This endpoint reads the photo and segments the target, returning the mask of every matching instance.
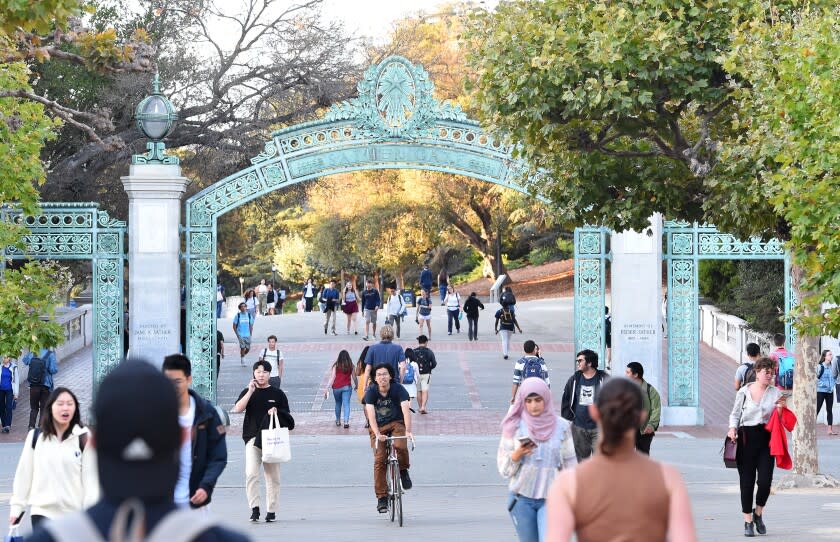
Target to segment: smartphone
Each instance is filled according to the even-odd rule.
[[[534,446],[536,445],[533,440],[526,436],[527,437],[521,437],[518,439],[521,446],[525,447]]]

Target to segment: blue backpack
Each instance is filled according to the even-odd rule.
[[[413,365],[409,362],[406,366],[406,371],[403,380],[403,384],[413,384],[415,380],[415,373]]]
[[[525,358],[524,365],[522,371],[522,378],[536,377],[544,379],[542,367],[542,362],[541,358],[533,357],[530,356]]]
[[[777,381],[779,388],[789,390],[793,388],[793,381],[795,360],[792,355],[778,356],[778,363],[779,367]]]

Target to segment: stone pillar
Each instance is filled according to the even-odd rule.
[[[627,363],[635,361],[641,363],[644,368],[644,379],[651,384],[663,395],[667,380],[662,373],[663,347],[662,314],[662,216],[656,213],[650,220],[650,227],[642,232],[629,231],[611,234],[611,304],[612,372],[616,375],[623,375]]]
[[[129,175],[121,178],[129,199],[128,241],[129,275],[129,358],[143,359],[160,367],[165,355],[180,352],[180,251],[181,197],[189,180],[181,175],[180,165],[175,164],[135,164],[130,166]]]

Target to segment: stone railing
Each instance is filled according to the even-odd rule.
[[[761,333],[749,328],[746,321],[739,318],[722,312],[716,307],[712,305],[700,305],[700,336],[706,344],[732,358],[740,363],[746,359],[745,348],[748,343],[753,342],[760,346],[762,353],[768,353],[773,350],[771,334]]]

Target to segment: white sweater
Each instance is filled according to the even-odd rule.
[[[54,518],[69,512],[82,510],[96,503],[100,494],[95,451],[89,437],[84,452],[80,452],[79,435],[88,433],[88,429],[75,426],[70,437],[61,442],[54,436],[47,436],[41,433],[34,451],[32,445],[33,430],[28,433],[15,474],[12,496],[10,500],[10,514],[15,517],[19,516],[27,506],[31,506],[31,514]]]

